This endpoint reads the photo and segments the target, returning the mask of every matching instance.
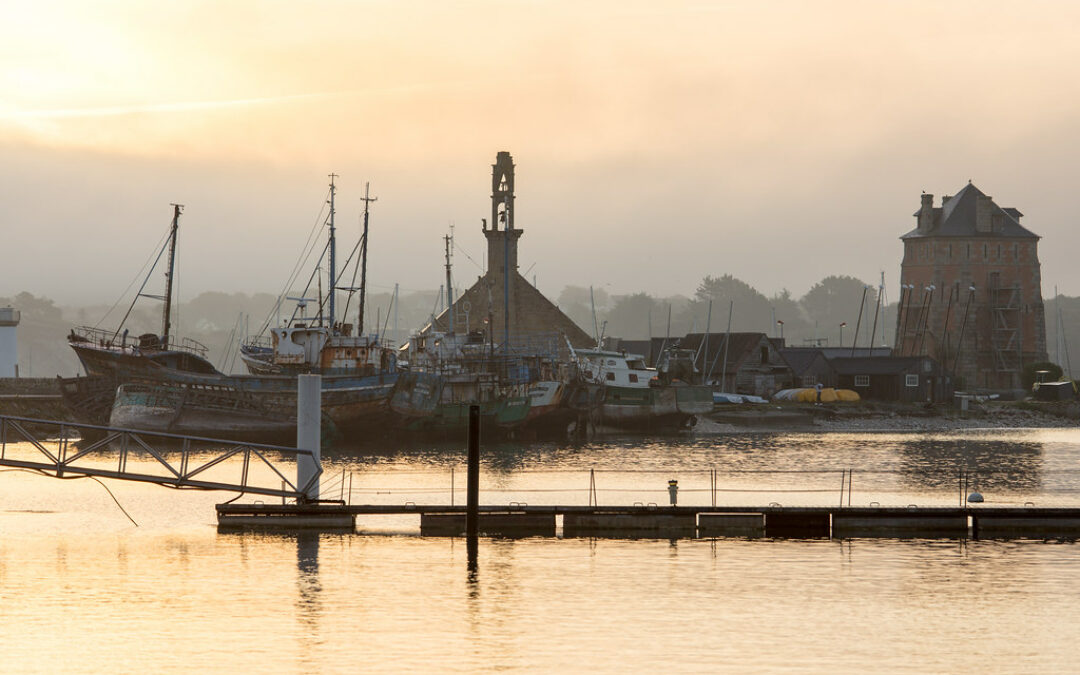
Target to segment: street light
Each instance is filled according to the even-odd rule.
[[[843,347],[843,328],[847,325],[846,322],[840,322],[839,327],[840,335],[839,346]]]

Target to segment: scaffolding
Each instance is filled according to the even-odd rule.
[[[1020,374],[1023,366],[1022,351],[1022,297],[1019,283],[1008,286],[1001,286],[997,273],[992,273],[990,277],[989,292],[991,323],[991,348],[993,360],[993,370],[999,385],[1014,387],[1019,385]]]

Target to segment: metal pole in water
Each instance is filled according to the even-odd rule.
[[[478,532],[479,464],[480,410],[479,405],[470,405],[469,410],[468,445],[467,490],[466,535],[471,540],[475,542]]]
[[[311,449],[313,456],[300,455],[297,459],[297,488],[304,491],[304,501],[317,501],[319,497],[319,487],[318,476],[320,467],[321,431],[321,376],[317,374],[303,374],[298,376],[297,387],[297,449]]]

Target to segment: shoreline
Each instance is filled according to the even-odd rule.
[[[691,434],[698,436],[750,433],[779,433],[889,432],[893,431],[938,432],[978,429],[1031,429],[1080,427],[1080,404],[1072,402],[1058,402],[1050,403],[1021,401],[979,404],[963,414],[957,408],[916,405],[864,403],[849,407],[814,405],[791,407],[771,404],[755,409],[743,406],[715,411],[699,420]]]

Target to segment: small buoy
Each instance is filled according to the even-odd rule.
[[[967,501],[971,503],[984,503],[984,498],[982,494],[976,491],[977,492],[973,492],[968,496]]]

